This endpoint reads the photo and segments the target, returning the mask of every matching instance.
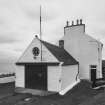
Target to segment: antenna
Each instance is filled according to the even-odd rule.
[[[42,21],[41,17],[42,19],[41,14],[41,4],[40,6],[40,40],[42,40],[42,32],[41,27],[42,29],[41,24]],[[42,60],[42,41],[41,43],[41,62]]]

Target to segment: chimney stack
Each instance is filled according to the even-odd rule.
[[[69,21],[67,21],[67,24],[65,28],[64,26],[64,34],[65,36],[66,32],[72,31],[70,32],[76,32],[78,29],[78,33],[84,33],[85,31],[85,24],[81,23],[84,21],[81,19],[77,19],[75,24],[73,20],[69,26]],[[67,28],[67,29],[66,30],[66,28]]]
[[[64,48],[64,40],[59,40],[59,46],[60,48]]]

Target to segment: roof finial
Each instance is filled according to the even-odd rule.
[[[35,35],[36,38],[39,38],[37,37],[39,36]]]

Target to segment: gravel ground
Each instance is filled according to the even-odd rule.
[[[105,105],[105,92],[104,88],[101,88],[97,90],[95,90],[91,88],[91,84],[87,81],[84,80],[82,81],[76,86],[66,94],[63,96],[61,96],[58,94],[47,96],[33,96],[30,94],[20,94],[14,93],[14,86],[9,84],[5,85],[5,89],[4,86],[2,86],[0,87],[0,91],[2,94],[2,96],[4,92],[6,94],[8,90],[9,95],[8,97],[8,95],[0,99],[0,105]],[[6,87],[10,86],[9,87],[9,88]],[[5,90],[6,88],[7,90]]]

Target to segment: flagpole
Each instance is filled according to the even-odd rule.
[[[42,29],[41,29],[42,27],[41,24],[42,26],[41,21],[42,23],[41,11],[41,4],[40,6],[40,40],[42,40]],[[41,62],[42,60],[42,41],[41,43]]]

